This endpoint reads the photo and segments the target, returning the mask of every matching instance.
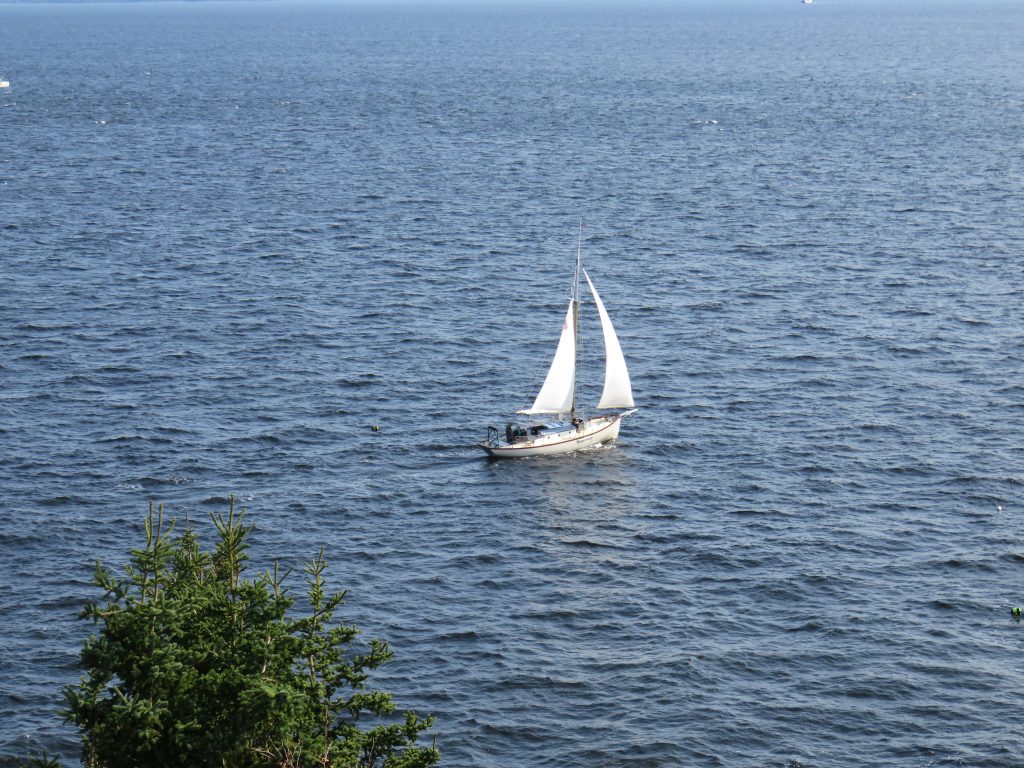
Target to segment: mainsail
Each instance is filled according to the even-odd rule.
[[[600,316],[605,345],[606,365],[604,387],[598,408],[630,408],[634,407],[630,381],[623,354],[611,321],[605,308],[585,269],[583,273],[586,278]]]
[[[563,326],[558,346],[543,385],[532,407],[518,412],[524,414],[557,413],[567,413],[572,409],[574,397],[574,387],[576,356],[575,324],[574,309],[575,301],[570,301],[569,307]]]

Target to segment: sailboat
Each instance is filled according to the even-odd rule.
[[[569,303],[556,351],[544,382],[532,406],[516,413],[532,416],[555,415],[555,419],[524,424],[508,421],[502,434],[497,427],[489,426],[487,438],[476,445],[491,457],[504,458],[562,454],[600,445],[618,436],[622,419],[636,412],[628,372],[620,345],[608,313],[593,283],[581,264],[582,225]],[[586,280],[601,322],[606,361],[604,386],[597,410],[618,410],[614,413],[585,418],[578,416],[576,396],[576,373],[579,336],[580,276]]]

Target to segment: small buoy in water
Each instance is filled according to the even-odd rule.
[[[1020,619],[1022,615],[1022,609],[1019,607],[1011,607],[1011,613],[1012,617],[1016,619]]]
[[[376,424],[372,425],[371,426],[371,430],[375,432],[379,432],[380,430],[380,426]]]

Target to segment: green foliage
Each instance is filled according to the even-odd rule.
[[[417,746],[419,736],[434,723],[409,712],[398,718],[390,694],[366,688],[369,674],[393,657],[386,643],[374,639],[365,647],[356,646],[358,629],[333,619],[345,596],[326,592],[323,550],[305,569],[308,601],[299,616],[277,568],[250,581],[244,578],[249,531],[232,502],[227,517],[212,516],[220,539],[212,552],[204,552],[191,528],[175,538],[173,522],[165,525],[162,506],[146,518],[146,548],[133,550],[123,578],[117,578],[97,562],[94,582],[104,593],[102,600],[86,602],[84,612],[100,629],[84,643],[80,661],[87,672],[78,685],[66,688],[67,717],[83,731],[83,764],[90,768],[173,768],[276,766],[285,768],[424,768],[439,762],[437,747]],[[363,730],[359,722],[370,715],[384,722]]]
[[[23,768],[61,768],[61,764],[59,760],[55,758],[51,758],[45,750],[41,754],[32,756],[26,761],[22,763]]]

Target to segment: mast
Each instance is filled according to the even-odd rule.
[[[573,282],[570,288],[570,302],[566,310],[556,351],[543,384],[531,407],[517,412],[524,414],[554,413],[561,418],[569,411],[576,418],[576,388],[577,340],[580,333],[579,313],[580,297],[580,276],[583,271],[581,260],[582,221],[581,223]]]
[[[582,219],[581,217],[579,228],[578,244],[576,261],[573,280],[571,299],[573,307],[574,337],[574,360],[573,369],[575,373],[578,369],[579,325],[579,309],[580,305],[579,298],[580,294],[579,283],[581,268]],[[577,377],[574,372],[571,414],[571,419],[576,420],[576,381]]]

